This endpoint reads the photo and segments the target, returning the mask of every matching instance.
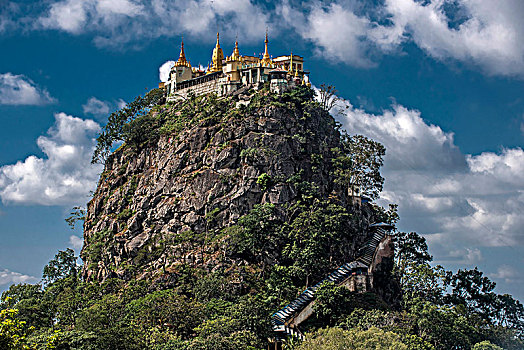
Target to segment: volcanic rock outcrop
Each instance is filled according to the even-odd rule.
[[[373,219],[369,205],[354,205],[346,187],[335,181],[334,158],[341,147],[340,134],[333,118],[316,103],[282,99],[268,103],[259,92],[249,96],[230,98],[219,101],[212,97],[196,98],[192,105],[187,101],[155,107],[149,112],[150,117],[177,121],[164,124],[149,141],[135,146],[126,143],[108,157],[95,194],[88,205],[84,229],[84,246],[81,256],[85,263],[83,274],[85,279],[102,281],[111,277],[126,279],[138,278],[169,279],[169,274],[181,264],[191,264],[211,270],[220,264],[219,256],[235,257],[233,253],[227,251],[227,232],[223,233],[224,239],[221,244],[210,244],[211,236],[234,224],[257,204],[272,203],[278,208],[287,208],[298,199],[297,194],[301,183],[312,184],[323,198],[332,198],[360,218],[347,225],[354,225],[345,253],[352,257],[367,238],[366,227]],[[289,213],[278,209],[275,215],[285,222]]]

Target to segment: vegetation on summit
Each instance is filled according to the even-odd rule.
[[[264,171],[254,180],[264,194],[282,183],[291,185],[296,195],[286,205],[266,203],[255,205],[233,223],[224,227],[218,225],[218,210],[207,210],[203,232],[184,232],[168,239],[162,238],[121,263],[129,272],[128,279],[108,277],[102,281],[85,281],[72,250],[61,251],[45,266],[41,284],[16,284],[2,294],[0,305],[0,349],[177,349],[188,350],[265,349],[271,336],[270,315],[293,299],[307,286],[321,279],[335,267],[346,261],[354,246],[370,220],[394,223],[398,218],[395,205],[386,210],[370,203],[358,207],[344,201],[349,194],[324,193],[314,176],[327,170],[338,188],[360,190],[363,196],[376,199],[384,181],[379,171],[386,150],[377,142],[358,135],[339,134],[338,146],[322,155],[302,153],[312,164],[311,176],[307,178],[302,171],[287,179]],[[392,270],[379,277],[388,292],[357,293],[327,282],[318,291],[314,314],[303,326],[308,338],[302,343],[290,337],[284,344],[286,349],[304,350],[315,349],[522,349],[524,345],[524,308],[518,300],[494,292],[495,284],[477,269],[451,272],[433,264],[425,239],[417,234],[398,232],[395,239],[396,258],[391,263]],[[236,106],[234,98],[219,99],[212,95],[193,97],[172,105],[156,104],[162,99],[154,91],[111,116],[99,139],[94,161],[105,161],[116,143],[124,142],[119,151],[131,156],[156,145],[163,136],[177,137],[186,127],[216,124],[245,116],[268,106],[285,110],[303,121],[318,112],[326,128],[337,128],[334,121],[313,98],[315,93],[307,87],[299,87],[280,96],[263,91],[252,93],[249,104]],[[110,231],[101,231],[87,241],[83,252],[90,262],[100,261],[104,240],[116,239]],[[181,261],[171,271],[165,256],[171,246],[181,246],[185,253],[194,252],[199,261]],[[131,273],[162,258],[166,259],[155,280]],[[122,223],[137,215],[127,206],[113,216]],[[290,137],[305,150],[309,129]],[[258,150],[245,148],[240,156],[244,160],[256,159]],[[84,220],[86,212],[75,210],[70,221]],[[127,190],[121,200],[132,203],[133,191]],[[203,263],[212,258],[218,262],[212,266]],[[136,181],[127,187],[136,190]]]

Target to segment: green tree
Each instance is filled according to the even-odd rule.
[[[414,261],[410,261],[402,266],[403,269],[401,283],[403,294],[404,305],[409,307],[410,302],[418,297],[436,304],[442,304],[446,286],[445,283],[446,272],[442,266],[438,265],[434,267],[431,266],[427,263],[418,263]]]
[[[50,284],[58,280],[72,275],[76,276],[78,272],[78,267],[76,263],[77,259],[72,249],[68,248],[64,251],[59,251],[51,261],[44,267],[43,274],[43,280],[45,284]]]
[[[69,217],[68,216],[65,220],[70,227],[70,228],[74,230],[76,226],[77,222],[81,221],[82,222],[86,221],[85,220],[86,210],[83,208],[79,206],[74,206],[76,207],[73,207]]]
[[[519,300],[514,299],[511,295],[504,294],[502,295],[498,295],[495,308],[496,310],[496,314],[495,318],[498,324],[502,326],[510,329],[514,329],[521,338],[524,334],[524,308],[522,304]]]
[[[305,281],[307,287],[313,279],[317,281],[333,268],[344,262],[350,250],[351,235],[352,231],[350,227],[351,216],[345,208],[328,200],[320,200],[312,197],[310,203],[300,202],[288,209],[296,217],[283,228],[287,231],[287,240],[282,251],[284,259],[291,265],[294,276],[301,281]]]
[[[329,112],[335,105],[340,99],[337,95],[337,91],[335,87],[332,85],[321,84],[319,89],[318,91],[320,102],[320,106],[325,110]]]
[[[275,205],[271,204],[263,204],[259,205],[255,205],[251,211],[246,215],[239,219],[238,224],[240,230],[228,230],[233,234],[232,241],[235,251],[254,262],[275,262],[278,258],[278,247],[281,243],[281,237],[279,231],[280,222],[275,215]]]
[[[431,262],[433,258],[428,252],[428,247],[425,238],[419,235],[415,232],[405,233],[407,232],[399,232],[395,234],[395,249],[396,247],[395,255],[396,265],[400,266],[404,263],[410,262],[419,263],[427,263]]]
[[[491,320],[495,318],[496,314],[496,305],[497,295],[493,291],[497,284],[491,280],[475,267],[473,270],[463,270],[459,269],[455,275],[448,271],[446,283],[451,287],[451,293],[446,296],[446,302],[455,305],[463,304],[471,312],[475,312],[482,316],[485,320]]]
[[[352,329],[348,331],[337,328],[328,328],[326,329],[320,329],[308,335],[308,337],[303,343],[298,346],[297,350],[360,350],[364,349],[387,350],[409,350],[408,346],[403,342],[401,336],[392,332],[387,332],[374,327],[364,331],[359,329]]]
[[[15,308],[18,310],[17,314],[17,318],[37,328],[42,327],[49,327],[52,323],[52,316],[49,310],[49,305],[44,298],[44,292],[40,284],[16,284],[10,286],[8,290],[2,293],[0,309],[11,308]]]
[[[315,293],[316,299],[314,307],[315,317],[319,323],[325,326],[333,326],[339,323],[343,316],[350,314],[355,306],[353,295],[353,293],[343,286],[338,286],[331,282],[326,282],[321,285]]]
[[[472,350],[502,350],[504,349],[500,347],[496,345],[495,345],[488,341],[482,341],[482,342],[475,344],[472,348]]]
[[[385,147],[381,144],[362,135],[349,136],[347,133],[342,133],[341,140],[342,145],[341,149],[333,149],[335,156],[333,163],[335,170],[336,182],[347,187],[353,194],[357,194],[369,197],[373,199],[378,197],[384,183],[384,179],[380,173],[380,168],[383,164],[383,158],[385,154]]]
[[[25,321],[21,321],[16,318],[18,311],[15,309],[7,309],[0,310],[0,349],[5,350],[13,350],[32,349],[27,343],[27,338],[28,332],[32,330],[32,328],[28,328]]]
[[[126,125],[137,118],[147,115],[153,106],[157,105],[161,101],[164,96],[164,91],[161,89],[154,89],[146,93],[144,97],[139,96],[133,101],[118,111],[114,112],[108,117],[108,121],[103,130],[97,138],[97,144],[95,148],[92,160],[92,163],[104,163],[113,146],[116,142],[125,141],[125,137],[130,135],[130,130],[125,128]]]
[[[416,297],[410,304],[410,316],[415,322],[415,330],[417,335],[434,346],[437,350],[460,349],[469,349],[471,345],[481,340],[482,336],[479,329],[469,321],[466,311],[459,308],[452,308],[445,306],[439,306]]]

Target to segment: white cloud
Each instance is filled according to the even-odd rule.
[[[333,3],[328,6],[316,2],[310,7],[308,15],[304,15],[301,9],[296,9],[292,7],[286,2],[277,8],[282,18],[286,20],[287,25],[294,27],[297,32],[304,38],[313,42],[317,48],[317,53],[322,55],[329,60],[340,61],[359,67],[369,67],[374,65],[374,62],[369,58],[370,52],[373,48],[367,34],[372,28],[371,22],[366,18],[355,15],[351,9],[345,8],[341,4]]]
[[[172,67],[174,66],[175,62],[176,61],[168,61],[166,62],[160,66],[159,71],[159,78],[161,82],[166,82],[169,78],[169,74]]]
[[[92,98],[89,98],[86,104],[82,105],[83,110],[84,114],[101,115],[106,115],[109,113],[110,107],[108,103],[104,101],[102,101],[94,97],[90,97]]]
[[[127,43],[138,45],[145,40],[161,37],[173,37],[181,34],[202,36],[206,35],[209,40],[217,22],[221,23],[220,29],[222,33],[229,33],[230,38],[238,32],[244,40],[256,38],[261,39],[269,16],[264,11],[249,0],[223,0],[210,2],[206,0],[180,0],[175,3],[167,0],[140,1],[124,0],[59,0],[51,3],[45,13],[41,15],[37,21],[39,28],[61,30],[75,35],[89,33],[94,35],[94,42],[99,46],[119,47]]]
[[[399,105],[394,105],[391,110],[387,110],[381,115],[371,115],[360,109],[355,109],[351,104],[347,110],[349,118],[345,119],[345,124],[349,130],[356,130],[374,139],[380,139],[382,143],[388,146],[388,167],[394,169],[409,169],[418,170],[445,169],[452,171],[465,168],[466,164],[464,157],[454,143],[454,135],[443,131],[440,127],[433,125],[427,125],[421,116],[419,111],[411,110]],[[419,152],[411,152],[406,155],[405,149],[415,149]]]
[[[100,100],[95,97],[90,97],[86,103],[86,104],[82,105],[83,110],[84,114],[90,114],[98,117],[103,116],[107,116],[111,111],[118,110],[122,108],[126,105],[126,102],[121,99],[119,99],[113,102],[105,101]]]
[[[440,60],[453,59],[477,66],[492,74],[524,76],[524,47],[521,43],[524,39],[524,3],[520,0],[503,0],[494,2],[479,0],[385,0],[383,4],[367,8],[357,1],[311,2],[304,16],[303,7],[295,8],[285,0],[278,8],[283,19],[287,19],[286,24],[293,27],[303,38],[312,41],[317,47],[319,52],[327,58],[360,67],[369,67],[375,64],[377,53],[390,53],[402,49],[402,45],[408,42],[413,42],[430,56]]]
[[[23,27],[27,27],[27,23],[33,23],[33,29],[57,30],[76,35],[87,34],[93,36],[95,44],[102,47],[126,48],[140,46],[149,40],[164,37],[176,37],[183,34],[211,42],[218,22],[221,33],[232,39],[238,33],[241,41],[261,40],[266,27],[270,26],[273,35],[288,35],[295,31],[303,38],[312,42],[316,51],[327,59],[342,62],[359,67],[374,67],[381,55],[401,52],[405,44],[413,43],[437,60],[455,60],[478,67],[491,74],[524,77],[524,20],[524,2],[520,0],[485,1],[481,0],[386,0],[374,4],[358,0],[314,1],[299,2],[287,0],[279,0],[270,5],[252,0],[179,0],[174,3],[168,0],[51,0],[33,14],[22,16],[21,20],[12,15],[13,9],[0,14],[0,29],[15,28],[14,22]]]
[[[503,265],[499,266],[496,272],[491,274],[487,275],[492,278],[502,279],[507,283],[513,283],[519,281],[521,281],[520,275],[516,269],[508,265]]]
[[[446,1],[440,0],[433,0],[426,4],[412,0],[386,0],[385,5],[386,12],[391,15],[395,30],[400,34],[399,26],[420,47],[435,58],[452,58],[466,62],[471,61],[493,73],[508,75],[515,74],[524,75],[524,47],[521,43],[524,37],[524,24],[522,20],[524,13],[524,3],[520,0],[505,0],[493,2],[478,0]],[[457,20],[453,20],[452,16],[456,17],[457,13],[462,14]]]
[[[127,16],[134,17],[143,14],[144,6],[137,4],[132,1],[126,0],[100,0],[96,3],[96,7],[99,13],[103,15],[110,16],[114,14]]]
[[[56,124],[48,130],[48,135],[39,137],[36,143],[47,157],[39,158],[33,155],[12,165],[7,165],[0,167],[0,197],[4,203],[55,205],[68,205],[81,203],[86,201],[90,190],[94,189],[101,169],[101,165],[94,165],[90,163],[95,142],[94,137],[100,129],[99,125],[91,120],[85,120],[61,113],[55,114]]]
[[[39,279],[37,278],[29,275],[25,275],[20,273],[11,271],[6,269],[2,270],[0,270],[0,286],[3,285],[8,285],[22,283],[33,283],[35,282]]]
[[[116,108],[119,110],[125,107],[127,103],[123,100],[122,99],[118,99],[116,102]]]
[[[478,248],[466,248],[462,249],[453,250],[449,252],[449,257],[456,260],[444,261],[441,258],[437,263],[451,262],[456,263],[469,265],[473,265],[483,260],[482,251]]]
[[[72,248],[76,250],[80,250],[81,249],[83,244],[83,240],[82,238],[75,235],[71,235],[69,238],[69,243]]]
[[[86,27],[86,23],[88,18],[86,6],[89,2],[81,0],[68,0],[54,3],[50,6],[48,14],[46,17],[42,17],[40,21],[44,28],[55,29],[59,29],[74,34],[79,33]]]
[[[34,82],[22,75],[15,75],[11,73],[7,73],[3,74],[0,74],[0,104],[9,105],[42,105],[55,102],[55,100],[51,97],[47,91],[36,86]]]
[[[418,111],[396,105],[379,115],[372,115],[348,105],[338,117],[350,134],[363,134],[384,144],[387,148],[383,173],[386,179],[381,201],[400,204],[401,225],[426,235],[429,242],[456,250],[459,244],[472,250],[463,252],[468,260],[479,258],[474,247],[493,246],[508,246],[524,244],[524,215],[524,152],[521,148],[504,149],[497,153],[488,152],[477,155],[464,155],[454,143],[452,133],[443,131],[440,127],[426,123]]]

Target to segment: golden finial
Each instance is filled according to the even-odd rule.
[[[220,46],[219,41],[219,32],[217,32],[217,40],[215,48],[213,49],[212,60],[212,66],[211,71],[214,72],[222,71],[222,62],[224,58],[223,52]]]
[[[234,60],[240,60],[240,55],[238,45],[238,40],[236,40],[235,43],[235,47],[233,52],[231,56],[231,59]]]
[[[265,52],[262,60],[261,61],[262,64],[265,65],[270,65],[272,62],[270,56],[268,52],[268,32],[266,27],[266,32],[265,39],[264,44],[265,42]]]
[[[175,66],[184,66],[190,68],[191,68],[190,62],[186,59],[184,48],[183,36],[182,35],[181,45],[181,49],[179,57],[177,62],[175,62]]]

